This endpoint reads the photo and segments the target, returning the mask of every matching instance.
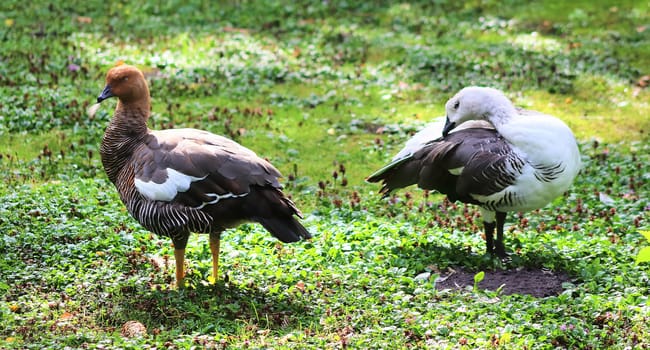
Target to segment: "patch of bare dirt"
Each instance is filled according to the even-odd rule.
[[[518,294],[527,294],[536,297],[543,297],[559,295],[563,291],[562,284],[571,280],[567,274],[544,269],[520,268],[521,269],[509,270],[485,271],[485,278],[478,284],[478,288],[486,290],[495,291],[502,286],[501,293],[505,295]],[[474,285],[474,277],[477,273],[465,271],[461,269],[451,269],[446,273],[442,273],[435,283],[438,290],[451,289],[461,290]]]

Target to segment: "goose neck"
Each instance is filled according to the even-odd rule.
[[[102,141],[100,149],[100,153],[104,167],[110,180],[114,183],[116,183],[118,175],[127,163],[133,153],[136,149],[144,140],[149,131],[146,122],[149,111],[136,108],[124,108],[124,104],[118,103],[118,107],[105,132]]]
[[[493,125],[495,129],[500,130],[504,126],[511,122],[513,118],[515,118],[516,114],[517,114],[516,110],[509,108],[503,108],[494,110],[486,119]]]

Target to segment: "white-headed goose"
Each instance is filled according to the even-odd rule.
[[[538,112],[516,109],[508,98],[499,90],[483,87],[466,87],[459,92],[446,103],[447,118],[441,134],[430,137],[428,142],[423,140],[431,130],[420,133],[387,165],[368,177],[369,182],[383,182],[381,193],[387,196],[392,190],[415,184],[424,189],[435,190],[447,195],[448,200],[474,204],[480,206],[485,229],[487,252],[505,257],[505,248],[503,244],[503,228],[507,212],[527,211],[541,208],[566,191],[570,187],[580,168],[580,156],[576,141],[570,129],[559,119]],[[496,242],[493,237],[495,228],[497,232]]]
[[[310,238],[310,234],[293,216],[301,217],[300,210],[282,193],[278,178],[282,175],[269,162],[259,157],[252,151],[231,140],[205,131],[193,129],[150,130],[147,125],[151,107],[149,90],[142,72],[133,66],[122,65],[112,68],[107,74],[105,88],[97,99],[98,103],[110,97],[118,97],[117,107],[103,138],[100,151],[102,162],[108,177],[116,187],[121,198],[131,215],[147,229],[159,235],[170,237],[174,243],[177,285],[182,286],[184,277],[184,253],[190,232],[209,233],[213,263],[213,279],[217,280],[220,235],[222,231],[245,222],[259,222],[274,236],[283,242],[294,242],[304,238]]]

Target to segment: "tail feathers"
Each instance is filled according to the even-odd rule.
[[[396,160],[378,170],[365,179],[368,182],[382,182],[382,187],[379,192],[385,197],[388,197],[393,190],[396,189],[406,187],[418,183],[419,173],[419,168],[417,162],[413,162],[412,154]]]
[[[291,215],[290,217],[260,218],[257,221],[274,236],[284,243],[288,243],[300,241],[302,239],[308,239],[312,237],[309,231]]]
[[[282,199],[284,203],[290,207],[293,211],[295,215],[302,219],[304,218],[302,213],[297,207],[293,201],[286,197],[285,198],[282,194]]]
[[[248,201],[245,209],[248,219],[259,223],[276,238],[285,243],[296,242],[302,239],[308,239],[312,237],[305,227],[297,220],[296,216],[302,218],[302,214],[293,202],[283,194],[279,188],[271,187],[261,187],[257,186],[252,188],[251,195],[246,197]]]
[[[365,179],[368,182],[378,182],[386,179],[386,177],[402,164],[410,159],[412,155],[408,155],[408,156],[401,158],[395,160],[376,171]]]

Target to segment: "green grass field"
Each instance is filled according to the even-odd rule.
[[[108,2],[96,1],[53,3],[5,0],[0,7],[0,177],[0,349],[298,348],[466,348],[544,349],[549,348],[650,348],[649,263],[634,264],[636,255],[648,243],[639,232],[650,229],[650,12],[645,1],[443,1],[224,1]],[[224,278],[213,285],[207,282],[211,267],[207,236],[191,236],[187,254],[189,289],[173,290],[173,250],[169,239],[149,234],[130,217],[101,167],[98,147],[116,101],[107,100],[93,118],[85,112],[103,88],[105,72],[120,61],[139,66],[148,77],[153,100],[152,128],[195,127],[228,136],[268,158],[285,175],[284,186],[306,215],[304,224],[315,235],[312,241],[283,246],[258,225],[245,225],[223,234],[221,264]],[[466,85],[485,85],[503,89],[516,105],[559,116],[576,132],[583,155],[584,168],[569,193],[538,212],[509,215],[505,245],[514,252],[509,262],[494,261],[485,256],[477,208],[445,203],[442,197],[412,188],[398,192],[392,204],[378,197],[379,186],[363,182],[365,177],[390,160],[412,133],[444,113],[444,101]],[[542,268],[569,275],[561,294],[542,298],[473,288],[460,291],[436,289],[435,277],[456,268],[474,272]],[[120,335],[126,321],[138,321],[148,329],[145,336],[131,338]]]

